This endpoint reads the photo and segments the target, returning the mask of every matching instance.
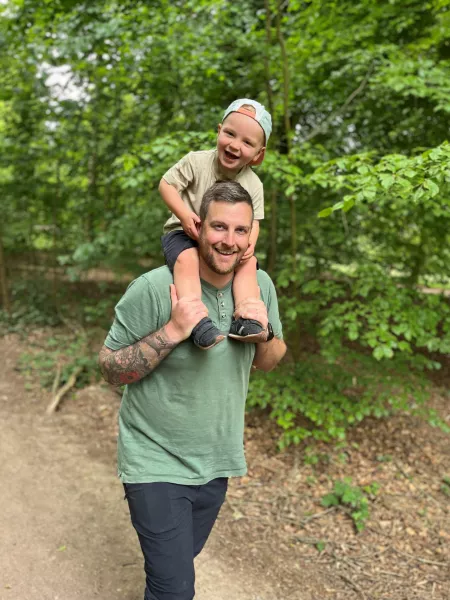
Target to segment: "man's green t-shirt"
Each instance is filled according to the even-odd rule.
[[[250,370],[256,346],[228,338],[208,351],[201,350],[188,338],[173,350],[152,373],[135,383],[126,386],[119,413],[118,474],[124,483],[164,482],[199,485],[219,477],[241,476],[247,472],[243,446],[244,414]],[[169,321],[171,313],[170,285],[174,281],[168,267],[161,267],[143,275],[131,283],[115,310],[115,319],[104,344],[109,348],[117,350],[135,343],[150,333],[158,330]],[[209,311],[209,316],[222,332],[229,332],[234,307],[231,282],[220,290],[202,280],[202,299]],[[275,289],[270,277],[264,271],[258,270],[258,281],[262,299],[267,306],[269,318],[277,337],[283,338]]]

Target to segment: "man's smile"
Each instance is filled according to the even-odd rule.
[[[218,253],[225,256],[229,256],[236,253],[236,251],[228,251],[222,250],[218,248],[214,248]]]

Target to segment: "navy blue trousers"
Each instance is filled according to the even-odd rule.
[[[228,478],[217,478],[201,486],[182,485],[167,483],[150,483],[124,484],[125,494],[128,501],[132,523],[137,533],[145,561],[146,585],[144,600],[193,600],[195,593],[194,557],[199,554],[207,540],[225,498],[228,482]]]

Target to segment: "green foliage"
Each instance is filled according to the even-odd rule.
[[[257,252],[277,280],[284,326],[292,361],[266,377],[258,376],[252,381],[249,402],[253,406],[268,406],[283,431],[281,446],[312,436],[321,439],[344,438],[346,428],[368,416],[382,417],[400,409],[418,410],[425,397],[424,369],[437,369],[450,348],[449,303],[443,295],[423,294],[420,285],[449,286],[450,277],[450,238],[448,113],[450,69],[448,0],[410,0],[407,4],[386,0],[321,0],[257,3],[244,0],[237,5],[224,0],[135,2],[40,2],[28,0],[0,4],[0,204],[2,212],[0,239],[12,277],[12,314],[1,313],[1,330],[25,331],[31,326],[56,325],[69,316],[82,324],[107,326],[116,295],[65,297],[69,282],[81,282],[88,268],[108,268],[117,273],[142,273],[142,264],[161,265],[160,234],[168,213],[156,189],[165,170],[188,151],[214,147],[216,126],[231,99],[248,96],[261,100],[272,111],[274,127],[265,161],[257,170],[264,183],[266,205]],[[10,260],[46,252],[64,273],[63,281],[19,282]],[[431,422],[442,425],[436,415],[428,414]]]
[[[344,275],[338,264],[333,268],[326,279],[310,279],[298,285],[299,295],[282,295],[281,304],[285,310],[287,331],[295,331],[299,317],[324,344],[323,354],[333,361],[339,355],[343,343],[356,342],[362,347],[372,351],[372,355],[378,360],[385,358],[401,357],[415,366],[440,369],[439,362],[430,360],[416,351],[421,350],[435,353],[445,356],[450,350],[450,331],[449,324],[450,304],[447,298],[438,294],[430,294],[418,289],[409,287],[404,278],[394,277],[382,270],[379,265],[369,263],[365,265],[355,265]],[[295,273],[281,273],[278,283],[281,288],[287,288],[298,280]]]
[[[18,367],[30,381],[39,381],[41,386],[50,390],[52,386],[58,371],[60,369],[59,384],[63,386],[77,367],[81,367],[82,371],[77,378],[76,386],[81,388],[100,378],[97,362],[97,352],[90,350],[90,341],[88,336],[80,331],[76,336],[65,331],[57,333],[52,337],[48,338],[35,351],[23,353],[19,358]]]
[[[323,497],[321,502],[324,507],[341,506],[349,508],[349,513],[354,523],[357,532],[361,532],[365,527],[370,516],[369,505],[369,500],[376,496],[380,488],[379,484],[375,482],[369,485],[363,487],[353,486],[350,478],[346,478],[342,480],[335,481],[332,493],[328,494]]]
[[[429,393],[425,370],[439,369],[450,348],[450,304],[446,298],[408,287],[402,278],[391,278],[376,265],[352,266],[345,274],[338,264],[329,271],[326,279],[308,279],[308,267],[303,261],[297,270],[287,269],[281,272],[278,281],[285,334],[294,358],[294,363],[284,364],[271,374],[252,377],[249,395],[249,407],[270,407],[270,413],[282,430],[279,447],[296,444],[310,437],[320,440],[344,439],[348,428],[367,417],[384,418],[401,410],[425,416],[431,424],[448,432],[448,425],[424,405]]]
[[[57,305],[50,289],[47,281],[41,280],[35,280],[23,279],[19,281],[15,281],[11,287],[11,295],[13,302],[13,311],[9,314],[4,310],[0,310],[0,333],[12,332],[19,333],[25,333],[32,326],[55,326],[61,323],[59,315],[58,317]]]
[[[248,407],[270,408],[270,415],[280,427],[281,433],[278,444],[280,448],[299,443],[308,438],[325,441],[345,439],[347,429],[368,417],[385,418],[399,411],[417,411],[428,397],[427,381],[412,372],[407,364],[396,359],[384,364],[371,357],[347,350],[335,364],[329,364],[318,356],[300,355],[295,363],[285,364],[269,374],[255,374],[250,381]]]

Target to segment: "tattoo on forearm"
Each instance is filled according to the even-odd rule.
[[[168,339],[164,326],[162,329],[147,336],[135,344],[116,351],[103,347],[100,353],[99,358],[100,369],[105,380],[114,385],[122,385],[136,382],[152,372],[177,344]]]
[[[165,339],[158,331],[153,336],[149,336],[147,343],[150,347],[154,349],[158,357],[160,357],[163,351],[169,349],[171,350],[177,344],[174,344]]]

